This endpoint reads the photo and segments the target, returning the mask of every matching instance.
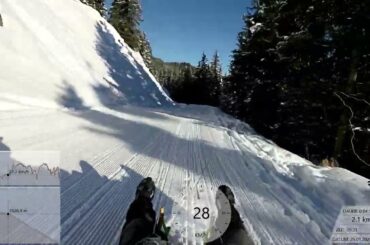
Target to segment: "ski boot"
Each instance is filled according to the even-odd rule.
[[[135,198],[136,199],[143,197],[143,198],[147,198],[151,200],[154,198],[155,192],[155,184],[151,177],[147,177],[142,180],[137,187]]]

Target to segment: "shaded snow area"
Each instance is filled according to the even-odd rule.
[[[228,184],[235,193],[239,210],[246,227],[256,244],[328,244],[337,217],[343,205],[366,205],[370,203],[370,191],[366,179],[343,169],[319,167],[279,147],[257,134],[247,125],[211,107],[174,105],[143,64],[142,57],[129,49],[113,28],[93,10],[77,1],[69,0],[0,0],[0,10],[4,26],[0,30],[0,150],[56,150],[61,152],[61,206],[62,244],[117,244],[128,206],[133,199],[136,186],[145,176],[152,176],[158,189],[154,199],[154,206],[157,211],[162,205],[170,214],[179,193],[186,183],[185,179],[193,183],[201,177],[206,186],[216,188],[221,184]],[[169,225],[176,218],[165,215]]]

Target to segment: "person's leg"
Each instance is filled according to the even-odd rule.
[[[231,220],[229,225],[227,229],[223,235],[213,243],[209,244],[236,245],[252,245],[254,244],[247,231],[246,230],[242,220],[238,211],[235,207],[235,197],[233,191],[227,186],[223,185],[218,188],[218,191],[220,191],[226,196],[229,201],[231,209]]]
[[[231,217],[231,221],[229,226],[225,232],[221,237],[221,240],[224,242],[221,244],[230,245],[252,245],[254,244],[247,231],[241,218],[239,213],[235,207],[233,203],[231,206],[232,215]]]
[[[151,202],[154,195],[154,190],[155,188],[154,183],[151,178],[145,178],[139,185],[137,189],[135,200],[131,204],[127,213],[126,217],[126,221],[123,227],[120,239],[120,245],[133,245],[143,239],[152,235],[154,230],[156,215]]]

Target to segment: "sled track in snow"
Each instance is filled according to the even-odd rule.
[[[246,227],[256,244],[294,244],[298,241],[302,244],[322,244],[328,241],[338,213],[342,205],[354,203],[358,200],[369,203],[370,195],[361,194],[359,187],[352,183],[354,177],[342,175],[349,189],[339,189],[337,194],[327,195],[329,191],[333,193],[338,185],[335,175],[329,178],[316,171],[321,171],[290,153],[279,148],[251,131],[241,135],[236,129],[240,123],[221,113],[216,113],[214,109],[202,110],[193,116],[190,112],[186,117],[176,116],[176,112],[162,110],[160,114],[153,114],[149,109],[135,109],[136,115],[123,111],[98,112],[88,110],[70,113],[58,111],[40,109],[34,111],[0,112],[0,129],[2,140],[1,150],[60,150],[62,154],[61,197],[62,244],[117,244],[128,207],[133,199],[136,187],[143,177],[150,176],[155,180],[157,190],[153,203],[156,211],[163,206],[169,214],[174,202],[179,196],[181,190],[200,181],[205,184],[205,188],[216,190],[219,185],[226,184],[232,188],[237,198],[237,206],[245,223]],[[19,125],[23,125],[26,129],[19,135]],[[169,226],[175,217],[167,217]],[[342,201],[339,197],[345,194],[347,198]],[[187,203],[183,203],[182,209],[187,210]],[[195,244],[190,240],[187,244]],[[215,193],[209,193],[209,198]]]
[[[107,157],[97,165],[95,165],[95,169],[102,175],[109,176],[108,180],[96,190],[94,195],[85,200],[82,208],[85,213],[80,214],[82,210],[73,210],[76,217],[70,216],[69,219],[74,218],[78,220],[81,214],[83,218],[76,223],[72,220],[67,220],[64,222],[74,224],[72,229],[68,231],[63,236],[63,242],[69,244],[80,240],[84,242],[106,244],[111,241],[112,236],[117,238],[117,232],[123,226],[124,216],[131,201],[132,201],[137,184],[141,181],[142,177],[139,175],[133,178],[125,178],[126,173],[122,166],[127,167],[145,176],[153,176],[152,171],[157,165],[160,172],[164,169],[159,160],[154,160],[142,155],[134,154],[130,160],[120,166],[116,169],[111,166],[118,162],[119,164],[119,159],[110,159]],[[156,150],[157,140],[153,140],[148,143],[144,150],[147,151]],[[80,184],[75,187],[77,191],[76,197],[81,193]],[[119,150],[108,154],[115,157],[119,156]],[[99,224],[104,223],[106,230],[99,226]],[[160,139],[164,140],[163,136],[159,135],[155,139]],[[87,180],[89,185],[92,182]],[[121,207],[117,206],[119,203]]]

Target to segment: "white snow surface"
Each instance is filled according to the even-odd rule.
[[[221,184],[228,184],[233,190],[237,199],[237,207],[242,216],[248,231],[256,244],[328,244],[337,217],[343,205],[368,205],[370,201],[370,192],[366,179],[344,169],[319,167],[279,147],[272,142],[258,135],[247,125],[211,107],[201,106],[174,105],[143,64],[141,57],[127,46],[112,27],[93,10],[77,1],[69,0],[0,0],[0,11],[5,25],[0,30],[0,150],[56,150],[61,152],[61,206],[62,244],[117,244],[128,206],[133,199],[135,188],[143,177],[150,176],[154,179],[158,190],[154,200],[154,209],[164,206],[169,213],[186,178],[192,182],[203,177],[207,186],[215,188]],[[169,223],[172,218],[167,216]]]
[[[120,102],[125,104],[136,105],[153,105],[170,104],[170,100],[145,66],[141,56],[129,48],[113,27],[109,24],[94,10],[78,1],[68,0],[34,0],[30,1],[16,0],[0,0],[0,11],[4,26],[0,28],[0,97],[1,101],[0,110],[12,108],[16,109],[20,105],[56,108],[61,106],[78,108],[93,107]]]

